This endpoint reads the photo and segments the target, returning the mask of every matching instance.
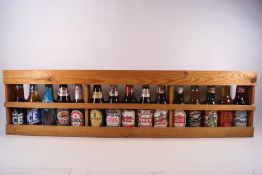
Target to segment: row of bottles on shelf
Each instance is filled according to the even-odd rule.
[[[88,115],[90,120],[88,123],[92,126],[117,126],[162,127],[166,127],[168,124],[168,110],[152,110],[144,109],[133,110],[121,109],[117,110],[107,109],[109,110],[92,109]],[[182,126],[196,127],[201,126],[247,126],[247,111],[240,110],[238,111],[208,111],[194,110],[186,111],[182,110],[176,111],[175,109],[173,117],[173,126],[177,127]],[[56,125],[60,125],[65,126],[69,125],[76,126],[80,126],[84,125],[84,110],[76,109],[27,109],[26,114],[24,109],[16,108],[12,112],[12,124],[33,124]],[[221,96],[219,100],[219,104],[236,104],[243,105],[248,104],[245,98],[245,87],[241,86],[237,87],[236,95],[234,100],[231,99],[229,86],[223,86],[221,92]],[[52,85],[45,85],[45,93],[42,101],[36,86],[38,85],[30,84],[30,93],[27,101],[32,102],[54,102],[53,91]],[[67,85],[60,85],[56,102],[71,102],[68,90]],[[91,103],[104,103],[101,85],[94,85],[93,90]],[[167,104],[165,86],[160,85],[157,89],[156,103],[163,104]],[[132,85],[127,85],[124,101],[126,103],[136,103],[133,87]],[[190,104],[200,104],[199,93],[199,86],[191,86]],[[215,86],[208,86],[206,97],[206,104],[216,104],[215,95]],[[109,103],[119,103],[118,93],[117,85],[112,85],[109,92]],[[185,104],[184,99],[184,92],[183,87],[176,87],[175,104]],[[144,85],[142,90],[140,102],[143,103],[150,103],[150,93],[148,85]],[[75,94],[74,103],[80,103],[84,102],[82,92],[82,85],[75,85]],[[23,90],[23,85],[16,85],[16,101],[20,102],[24,101]]]

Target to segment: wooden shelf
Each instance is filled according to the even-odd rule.
[[[53,103],[29,102],[5,102],[4,106],[6,107],[10,107],[15,108],[13,107],[26,108],[63,108],[94,109],[153,109],[180,110],[246,110],[251,111],[255,110],[255,106],[251,105],[208,105],[202,104],[198,105],[186,104],[182,105],[176,104],[126,104],[122,103],[114,104],[102,103],[104,104],[83,103]]]

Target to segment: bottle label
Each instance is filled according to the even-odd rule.
[[[16,110],[15,109],[12,113],[12,124],[19,125],[25,124],[24,123],[24,121],[23,112],[19,112]]]
[[[219,119],[218,117],[219,122],[219,126],[224,127],[232,127],[233,125],[233,112],[231,111],[219,111]]]
[[[201,125],[201,111],[191,111],[189,112],[188,125],[190,127],[200,127]]]
[[[70,123],[70,114],[68,109],[58,109],[57,112],[57,125],[64,126],[68,126]]]
[[[84,117],[82,112],[78,110],[73,110],[71,113],[71,126],[83,126],[84,124]]]
[[[204,123],[206,127],[217,127],[217,122],[218,116],[217,111],[206,111],[205,114],[205,121]]]
[[[235,114],[234,125],[237,127],[246,127],[247,125],[247,111],[236,111]]]
[[[151,110],[138,110],[138,127],[152,127],[152,126],[153,122],[152,124],[153,111]]]
[[[93,92],[92,97],[94,99],[101,99],[102,97],[102,92]]]
[[[215,87],[209,87],[208,90],[209,93],[215,94]]]
[[[166,110],[155,110],[154,115],[154,127],[167,127],[168,123],[168,116],[167,118],[168,111]]]
[[[106,126],[113,127],[115,127],[120,126],[121,118],[121,110],[106,110]]]
[[[173,120],[173,126],[176,127],[185,127],[186,123],[186,114],[184,110],[176,110],[178,111],[174,111]]]
[[[149,89],[144,89],[143,88],[141,97],[145,97],[144,98],[148,97],[149,98],[150,97],[150,93]]]
[[[69,96],[68,89],[64,87],[60,87],[58,91],[58,96]]]
[[[82,92],[81,88],[77,86],[76,85],[75,92],[75,99],[79,100],[82,99],[83,99]]]
[[[98,127],[102,125],[102,122],[103,120],[101,111],[97,110],[93,109],[95,110],[91,110],[90,113],[91,126],[93,126]]]
[[[135,125],[135,111],[133,110],[123,110],[122,113],[122,126],[127,127],[134,127]]]
[[[178,87],[177,86],[176,91],[178,94],[182,94],[184,92],[184,88],[182,87]]]
[[[36,124],[40,124],[41,122],[41,118],[42,120],[40,109],[31,109],[27,111],[27,124],[31,125]]]

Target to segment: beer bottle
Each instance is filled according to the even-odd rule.
[[[122,126],[125,127],[134,127],[136,124],[136,119],[135,110],[129,109],[123,109],[122,112]],[[124,103],[136,103],[137,101],[134,94],[134,86],[132,85],[126,85],[125,92],[125,96],[123,102]]]
[[[147,110],[149,109],[144,110],[145,109],[141,110],[137,110],[138,116],[138,127],[152,127],[153,125],[153,110]],[[140,101],[142,104],[149,103],[150,103],[150,94],[149,85],[144,85],[142,89],[141,97]]]
[[[228,127],[233,126],[233,111],[219,111],[218,114],[218,126],[224,127]],[[233,104],[233,101],[230,96],[230,86],[223,86],[221,90],[221,96],[219,100],[219,104],[223,104],[224,105],[229,104]]]
[[[35,109],[28,109],[27,112],[27,124],[32,125],[42,124],[42,121],[41,110],[37,108],[33,108]],[[38,91],[38,86],[34,84],[30,84],[30,91],[29,96],[27,100],[29,102],[41,102],[41,98]]]
[[[154,110],[154,119],[153,124],[154,122],[154,127],[167,127],[168,123],[168,110],[162,110],[156,109],[158,110]],[[157,94],[155,102],[158,104],[167,104],[166,94],[166,90],[164,85],[158,85],[157,88]]]
[[[44,126],[45,125],[55,125],[56,123],[56,114],[55,109],[44,109],[42,110],[43,122],[42,120]],[[42,102],[46,103],[50,103],[54,102],[53,91],[53,85],[49,84],[47,84],[45,85],[45,89],[44,96]]]
[[[17,125],[21,125],[25,123],[25,110],[21,108],[14,108],[11,115],[12,117],[12,124]],[[15,87],[15,101],[18,102],[23,102],[25,101],[24,97],[24,93],[23,86],[22,84],[17,84]]]
[[[103,111],[101,110],[96,109],[92,109],[90,112],[90,120],[91,126],[97,127],[104,126],[105,120],[103,115]],[[97,85],[97,84],[93,86],[93,89],[92,98],[90,102],[93,103],[102,103],[104,102],[102,94],[102,89],[101,85]]]
[[[205,111],[204,124],[204,126],[209,127],[216,127],[217,125],[217,120],[218,116],[217,111],[213,110],[207,111],[209,110]],[[216,104],[215,95],[215,86],[207,86],[206,103],[212,105]]]
[[[173,113],[173,126],[176,127],[185,127],[186,125],[186,114],[185,110],[175,110]],[[175,104],[185,104],[184,97],[184,87],[182,86],[177,86],[175,90]]]
[[[113,127],[115,127],[120,126],[121,122],[121,110],[117,109],[112,109],[112,110],[110,109],[105,111],[106,115],[106,126]],[[117,85],[111,85],[109,91],[109,98],[108,102],[112,104],[113,103],[117,103],[119,102],[118,91]]]
[[[202,120],[201,115],[201,111],[199,110],[190,110],[189,112],[188,119],[187,123],[189,127],[200,127],[201,125]],[[193,104],[200,104],[200,93],[199,86],[191,86],[190,103]]]
[[[233,100],[234,104],[241,105],[248,105],[248,102],[246,98],[246,87],[242,86],[237,86],[235,99]],[[237,110],[236,112],[235,110],[234,125],[234,126],[239,127],[246,127],[247,125],[247,111],[245,111]]]
[[[70,114],[69,109],[68,109],[61,108],[57,109],[57,125],[62,126],[66,126],[70,125]],[[69,103],[71,102],[70,93],[69,95],[68,85],[64,84],[60,84],[58,92],[57,101],[58,102],[65,103]]]
[[[84,113],[85,113],[83,109],[73,109],[71,112],[71,126],[83,126],[84,124]],[[76,103],[84,103],[82,89],[82,85],[80,84],[76,84],[75,87],[75,97],[73,102]]]

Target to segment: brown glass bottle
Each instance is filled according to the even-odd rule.
[[[57,125],[64,126],[66,126],[70,125],[70,113],[69,109],[68,109],[61,108],[57,109]],[[69,95],[68,85],[64,84],[61,84],[59,87],[57,99],[57,102],[64,103],[69,103],[71,102],[70,93]]]
[[[185,110],[175,110],[173,113],[173,126],[176,127],[185,127],[186,125],[186,114]],[[185,104],[184,97],[184,87],[182,86],[177,86],[175,90],[175,104]]]
[[[190,110],[189,113],[187,122],[187,126],[190,127],[200,127],[202,122],[202,112],[199,110]],[[200,91],[199,86],[191,86],[190,103],[193,104],[200,104]]]
[[[139,109],[138,111],[137,109],[138,123],[138,127],[152,127],[153,125],[153,110],[143,109]],[[149,85],[143,85],[141,96],[140,102],[143,104],[149,103],[151,102],[150,99],[150,94]]]
[[[204,121],[204,126],[207,127],[215,127],[217,126],[218,112],[215,110],[207,110],[206,112],[205,110]],[[216,94],[215,86],[207,86],[206,100],[206,104],[213,105],[217,104],[216,103],[216,97],[214,96],[216,96],[215,92]]]
[[[167,127],[168,123],[168,110],[163,110],[157,109],[155,110],[154,111],[154,116],[153,121],[154,127]],[[167,104],[166,93],[166,89],[164,85],[158,85],[157,88],[157,94],[156,98],[155,103],[160,104]]]
[[[229,127],[233,126],[233,120],[234,118],[233,111],[219,111],[218,114],[218,126],[223,127]],[[233,104],[233,101],[231,97],[230,96],[230,86],[222,86],[221,91],[221,96],[219,100],[219,104],[227,105],[228,104]]]
[[[92,109],[90,112],[90,122],[91,126],[96,127],[104,126],[105,124],[105,118],[103,114],[104,113],[103,110],[97,109]],[[95,84],[93,87],[92,98],[90,102],[93,103],[103,103],[104,101],[102,93],[102,89],[101,85],[99,85]]]
[[[134,86],[132,85],[126,85],[125,92],[125,96],[123,100],[123,103],[137,103],[137,101],[134,94]]]
[[[111,127],[119,127],[121,124],[121,110],[119,109],[107,109],[109,110],[105,110],[106,118],[106,126]],[[118,103],[119,101],[119,97],[118,89],[117,85],[111,85],[109,91],[109,98],[108,102],[112,104],[113,103]]]
[[[233,100],[234,104],[239,105],[248,105],[248,101],[246,97],[247,97],[246,88],[245,86],[237,86],[235,99]],[[247,125],[247,111],[245,111],[237,110],[236,112],[235,110],[234,122],[234,126],[239,127],[246,127]]]
[[[83,109],[73,109],[71,112],[71,126],[83,126],[85,122],[84,121],[84,115],[85,113]],[[75,87],[75,97],[73,102],[76,103],[84,103],[83,95],[82,90],[82,85],[80,84],[76,84]]]
[[[123,109],[122,112],[122,122],[121,122],[123,127],[133,127],[137,125],[136,115],[135,110],[131,109]],[[125,96],[123,102],[124,103],[136,103],[137,101],[134,94],[134,86],[132,85],[126,85],[125,92]]]
[[[21,125],[25,123],[25,110],[22,108],[14,108],[11,115],[12,117],[11,122],[12,120],[12,124],[19,125]],[[25,101],[24,97],[24,93],[23,86],[22,84],[17,84],[15,87],[15,101],[18,102],[23,102]]]

